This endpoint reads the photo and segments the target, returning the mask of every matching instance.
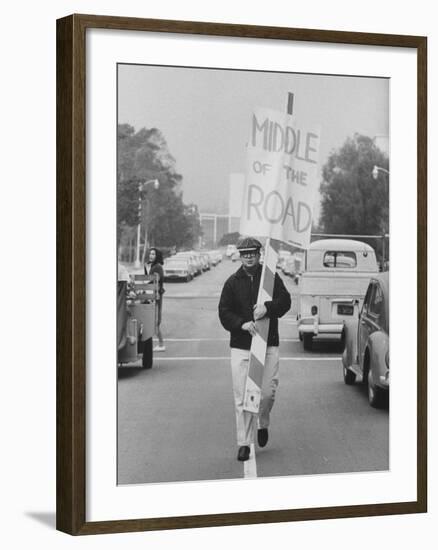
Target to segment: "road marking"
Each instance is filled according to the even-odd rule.
[[[166,294],[166,299],[216,299],[220,298],[220,294],[213,293],[208,295],[195,294],[191,293],[191,294],[186,293],[188,294],[184,294],[176,295]]]
[[[166,338],[166,342],[194,342],[213,341],[229,341],[229,338]]]
[[[335,356],[331,357],[321,356],[303,357],[299,356],[294,356],[292,357],[280,357],[280,360],[288,360],[309,361],[338,361],[342,359],[342,356]]]
[[[202,356],[204,357],[196,356],[175,357],[173,356],[169,357],[165,356],[154,356],[154,360],[184,361],[205,360],[228,360],[231,358],[228,356]],[[341,360],[342,356],[336,356],[332,357],[320,356],[305,357],[299,356],[281,357],[280,358],[281,361],[293,360],[300,361],[337,361]]]
[[[206,342],[215,341],[229,341],[229,338],[166,338],[166,342],[203,342],[208,341]],[[282,337],[281,342],[298,342],[301,341],[297,338],[283,338]]]
[[[244,462],[244,478],[246,479],[250,479],[257,478],[257,468],[256,464],[255,445],[251,443],[250,448],[250,455],[248,460]]]
[[[159,356],[161,357],[154,356],[154,361],[162,362],[169,361],[212,361],[218,360],[225,361],[229,361],[230,357],[228,356],[206,357],[193,356],[191,357],[175,357]],[[340,356],[329,357],[319,356],[309,357],[296,356],[292,357],[280,357],[280,361],[295,361],[299,362],[303,361],[307,362],[316,361],[339,361],[343,358]],[[129,363],[122,363],[118,365],[121,368],[137,367],[141,367],[141,360],[137,360]]]

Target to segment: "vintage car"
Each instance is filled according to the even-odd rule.
[[[207,271],[211,269],[212,263],[212,261],[208,253],[204,252],[200,252],[200,257],[202,265],[202,269],[203,271]]]
[[[291,256],[292,254],[290,250],[284,250],[284,249],[279,251],[277,261],[277,268],[283,271],[283,268],[286,262]]]
[[[355,384],[357,377],[367,386],[369,405],[378,408],[388,403],[389,384],[389,273],[386,272],[373,277],[370,282],[358,319],[351,320],[345,322],[345,347],[342,359],[344,380],[347,385]]]
[[[300,253],[295,253],[288,258],[286,260],[282,266],[282,270],[284,274],[289,276],[293,278],[296,284],[298,284],[302,271],[303,260]]]
[[[167,281],[182,280],[188,282],[192,280],[195,274],[195,269],[188,258],[182,257],[174,256],[165,260],[163,268],[164,274],[164,280]]]
[[[238,250],[237,250],[231,255],[231,259],[234,263],[236,261],[240,261],[240,254]]]
[[[151,276],[140,274],[129,276],[127,280],[125,271],[119,268],[117,304],[117,328],[118,362],[119,366],[131,365],[136,366],[141,358],[141,366],[147,369],[153,367],[153,336],[156,331],[158,284],[158,279],[156,275]]]
[[[222,253],[218,250],[209,250],[208,253],[211,259],[213,265],[215,266],[222,261]]]
[[[357,317],[358,307],[361,307],[370,278],[379,271],[374,250],[371,246],[359,241],[347,239],[326,239],[313,242],[306,251],[304,269],[299,283],[298,300],[298,332],[306,350],[311,350],[315,339],[343,340],[345,320]]]
[[[202,264],[200,259],[198,255],[192,254],[194,253],[189,251],[187,252],[179,252],[175,255],[170,258],[175,259],[184,259],[188,260],[191,266],[193,267],[195,276],[198,275],[202,274],[203,270],[202,269]]]

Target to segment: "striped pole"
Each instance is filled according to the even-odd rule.
[[[255,322],[257,333],[252,339],[250,352],[249,365],[244,394],[243,410],[256,414],[259,412],[263,375],[266,353],[270,319],[266,317]],[[267,238],[265,246],[265,252],[260,284],[257,300],[257,304],[262,304],[273,299],[274,282],[279,248],[279,242],[273,239]]]
[[[267,347],[270,320],[266,317],[255,322],[257,333],[252,339],[250,351],[249,364],[244,393],[243,409],[248,412],[258,414],[260,405],[263,376]],[[273,299],[274,285],[279,248],[279,242],[273,239],[267,238],[265,246],[265,255],[257,301],[257,305]],[[287,113],[292,115],[294,102],[294,94],[289,92],[287,102]]]

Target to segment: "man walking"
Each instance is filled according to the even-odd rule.
[[[231,364],[236,419],[238,451],[238,460],[245,461],[249,458],[251,444],[254,440],[255,430],[258,423],[257,439],[259,447],[263,447],[267,444],[271,410],[273,406],[279,379],[279,349],[278,318],[282,316],[291,308],[291,298],[279,275],[275,273],[273,299],[257,305],[257,299],[261,276],[260,252],[262,245],[257,239],[250,237],[240,239],[237,246],[243,264],[224,284],[219,304],[219,318],[224,328],[230,332]],[[249,365],[249,359],[252,336],[256,334],[256,321],[267,316],[270,320],[260,406],[258,415],[243,410],[245,383]]]

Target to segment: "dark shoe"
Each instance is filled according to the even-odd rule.
[[[239,461],[246,461],[249,459],[250,453],[250,447],[248,446],[241,446],[239,449],[238,453],[238,457],[237,457]]]
[[[262,429],[258,429],[257,436],[258,443],[259,447],[265,447],[268,441],[268,429],[266,428],[260,428]]]

